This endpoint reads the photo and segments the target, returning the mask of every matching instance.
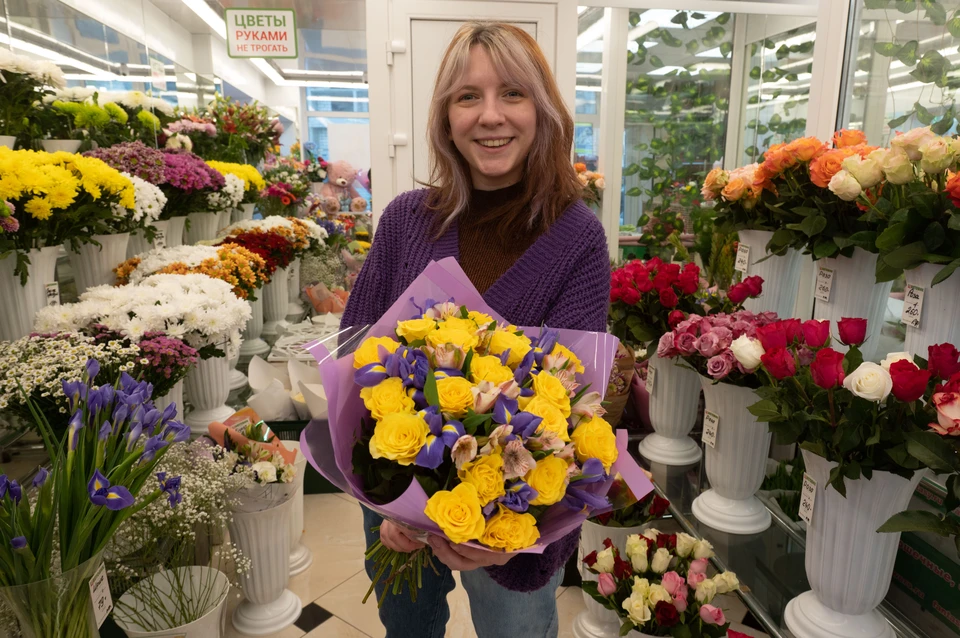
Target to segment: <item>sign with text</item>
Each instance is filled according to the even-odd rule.
[[[812,523],[817,487],[816,481],[806,473],[804,473],[801,494],[801,502],[799,508],[799,517],[809,525]]]
[[[924,294],[924,288],[908,284],[905,288],[904,303],[901,316],[901,322],[913,328],[919,328]]]
[[[705,411],[704,416],[702,438],[703,443],[715,449],[717,440],[720,417],[715,412]]]
[[[829,303],[835,273],[832,269],[826,268],[821,266],[818,271],[814,296],[816,300]]]
[[[157,59],[151,57],[149,60],[151,72],[152,83],[152,87],[158,91],[163,91],[167,89],[166,72],[164,63]]]
[[[233,58],[298,58],[296,18],[294,10],[286,9],[232,9],[225,9],[228,55]]]
[[[750,248],[749,246],[741,243],[738,247],[734,269],[746,275],[748,271]]]

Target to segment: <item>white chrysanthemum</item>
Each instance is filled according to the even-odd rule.
[[[134,284],[138,283],[143,279],[172,264],[180,262],[192,268],[197,266],[204,260],[217,257],[217,248],[213,246],[193,245],[183,245],[185,246],[159,248],[140,255],[141,263],[129,274],[129,283]]]
[[[318,242],[323,242],[328,238],[328,234],[326,230],[315,222],[305,218],[300,220],[305,224],[308,229],[311,240]]]
[[[243,179],[233,174],[228,173],[224,175],[225,183],[224,187],[219,191],[211,193],[207,196],[208,205],[212,211],[219,211],[236,208],[242,201],[244,194],[244,183]]]
[[[244,232],[254,230],[261,230],[267,232],[279,228],[284,228],[292,231],[294,227],[294,223],[288,218],[281,216],[269,216],[265,218],[257,220],[244,220],[230,225],[219,231],[218,236],[224,237],[230,234],[234,231],[239,231]]]
[[[138,223],[142,221],[147,225],[158,219],[168,199],[158,187],[136,176],[123,172],[121,174],[130,179],[134,186],[135,192],[135,208],[129,210],[117,204],[113,205],[114,214],[120,217],[130,216],[133,221]]]

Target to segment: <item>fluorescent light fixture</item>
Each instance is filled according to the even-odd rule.
[[[370,98],[363,97],[333,96],[309,96],[306,101],[315,102],[350,102],[355,103],[368,102]]]
[[[695,57],[718,58],[722,58],[724,57],[721,52],[719,47],[715,47],[695,54]]]
[[[269,62],[262,58],[250,58],[249,61],[261,71],[266,76],[278,85],[282,85],[285,81],[284,79]]]
[[[601,87],[593,86],[584,86],[578,85],[574,88],[578,91],[597,92],[601,92]]]
[[[578,16],[581,15],[589,9],[589,7],[585,6],[578,6],[577,9]]]
[[[0,44],[12,45],[13,48],[33,54],[62,66],[68,66],[80,69],[95,75],[108,76],[114,79],[118,77],[107,70],[90,65],[52,50],[44,48],[16,38],[10,38],[5,34],[0,31]]]
[[[920,88],[926,85],[925,83],[917,81],[908,83],[888,88],[888,93],[898,92],[906,90],[910,90]]]
[[[364,73],[363,71],[326,71],[299,69],[283,69],[284,73],[288,73],[292,75],[320,76],[331,77],[363,77]]]
[[[190,9],[218,34],[222,39],[226,40],[226,26],[223,18],[219,15],[203,0],[182,0],[183,3]]]
[[[685,67],[679,66],[663,66],[665,67],[658,68],[648,72],[647,75],[655,76],[659,76],[664,75],[670,72],[676,70],[677,72],[686,70]],[[696,74],[695,71],[691,71],[692,76]]]

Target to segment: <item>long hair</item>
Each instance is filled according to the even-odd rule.
[[[584,190],[569,159],[574,132],[574,122],[564,103],[552,73],[538,44],[528,33],[512,25],[498,23],[468,22],[460,28],[446,50],[438,72],[428,119],[428,137],[430,144],[430,181],[424,184],[432,189],[428,202],[437,215],[435,228],[439,237],[455,218],[467,209],[472,185],[469,165],[452,141],[448,111],[451,98],[462,85],[471,49],[475,46],[483,46],[503,82],[521,87],[533,100],[536,111],[536,130],[533,143],[526,158],[524,170],[524,189],[520,196],[490,214],[497,223],[500,235],[505,238],[512,232],[536,228],[546,230]]]

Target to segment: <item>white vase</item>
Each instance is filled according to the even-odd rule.
[[[655,432],[645,437],[639,444],[639,452],[646,458],[654,462],[675,466],[689,465],[701,460],[701,449],[688,435],[696,423],[701,385],[698,373],[681,365],[679,360],[658,357],[655,353],[648,361],[648,376],[651,369],[655,370],[654,383],[649,398],[649,415],[651,424]]]
[[[127,245],[126,254],[127,259],[137,256],[150,251],[153,247],[152,243],[147,241],[144,234],[146,230],[139,228],[130,233],[129,241]]]
[[[288,499],[280,504],[258,511],[234,511],[229,526],[230,537],[244,554],[252,560],[251,570],[243,576],[242,587],[245,600],[236,608],[232,618],[233,626],[243,634],[258,636],[273,634],[294,623],[301,613],[301,600],[287,588],[290,576],[289,554],[290,548],[290,534],[278,531],[288,529],[293,506],[293,499]]]
[[[28,335],[32,330],[36,312],[47,305],[46,284],[56,282],[56,263],[60,246],[52,246],[29,251],[28,279],[25,287],[21,285],[19,275],[14,275],[17,261],[17,253],[13,252],[0,259],[0,323],[0,341],[12,341]]]
[[[0,138],[0,147],[6,147],[12,150],[15,148],[17,137],[10,135],[2,135]]]
[[[239,363],[240,354],[238,349],[235,357],[229,358],[228,362],[229,372],[229,376],[228,383],[230,392],[234,392],[245,388],[248,384],[247,376],[236,368]]]
[[[278,268],[271,277],[271,281],[262,288],[264,324],[262,334],[266,336],[276,336],[290,324],[286,321],[289,302],[288,268]]]
[[[805,568],[812,591],[805,592],[788,603],[784,616],[787,626],[796,638],[893,638],[895,632],[876,609],[889,589],[900,538],[900,533],[876,533],[877,529],[892,515],[906,508],[923,473],[917,471],[911,481],[886,471],[874,471],[871,479],[845,480],[846,498],[829,485],[829,474],[836,464],[803,449],[806,471],[817,484],[812,520],[806,531]]]
[[[72,252],[67,242],[64,246],[68,253],[73,270],[77,289],[77,295],[81,295],[89,288],[101,285],[114,285],[116,281],[116,276],[113,269],[122,263],[126,258],[127,245],[129,241],[129,232],[109,235],[92,235],[91,239],[98,242],[100,246],[90,243],[81,245],[78,252]]]
[[[764,480],[767,456],[772,438],[766,423],[758,422],[747,408],[760,400],[752,389],[722,383],[714,384],[712,379],[700,377],[705,399],[705,410],[719,416],[715,446],[705,445],[705,469],[711,488],[698,496],[692,504],[692,511],[697,520],[715,529],[732,534],[755,534],[766,530],[771,522],[770,513],[755,495]]]
[[[297,258],[292,262],[288,268],[288,306],[287,315],[291,316],[295,315],[300,316],[305,310],[300,299],[300,273],[301,259]]]
[[[651,526],[650,524],[634,527],[607,527],[588,520],[583,523],[578,552],[578,564],[581,576],[584,581],[596,581],[598,577],[583,566],[583,557],[594,551],[600,552],[604,549],[603,541],[609,537],[614,544],[623,554],[628,536],[641,533]],[[579,613],[573,623],[572,631],[575,638],[617,638],[622,624],[616,612],[605,608],[584,591],[583,595],[585,610]]]
[[[114,612],[114,619],[120,628],[131,638],[166,637],[177,636],[181,638],[220,638],[223,634],[230,584],[228,577],[218,570],[203,566],[176,567],[176,578],[167,571],[156,573],[147,581],[141,581],[120,597],[119,602],[124,604]],[[178,609],[175,601],[182,593],[189,602],[185,606],[192,612],[200,600],[207,600],[207,611],[200,610],[194,613],[204,613],[201,617],[187,624],[171,626],[170,618],[177,617]],[[150,630],[144,629],[144,624],[164,629]],[[187,585],[181,590],[174,591],[179,584]],[[136,611],[132,614],[124,613],[131,608]],[[158,604],[164,611],[159,612]]]
[[[904,272],[907,284],[924,288],[919,328],[906,325],[904,350],[912,355],[917,354],[926,359],[929,345],[947,343],[956,344],[960,343],[960,324],[957,320],[960,315],[960,276],[953,275],[931,288],[932,279],[943,268],[942,264],[924,264],[918,267]]]
[[[165,233],[165,245],[168,247],[178,247],[183,245],[185,232],[185,225],[187,218],[186,216],[176,216],[165,220],[169,224]]]
[[[283,443],[289,448],[293,448],[297,450],[295,465],[295,475],[294,482],[296,486],[296,492],[293,498],[293,505],[290,524],[290,575],[297,575],[308,569],[312,563],[313,558],[312,553],[301,541],[304,531],[304,480],[307,467],[306,458],[300,451],[300,441],[287,441]]]
[[[758,298],[745,300],[744,308],[753,312],[774,311],[781,317],[792,317],[799,289],[800,277],[803,264],[803,257],[799,251],[790,248],[785,255],[770,257],[761,262],[768,254],[765,247],[773,235],[773,231],[753,230],[742,230],[738,232],[741,244],[750,248],[747,270],[744,276],[760,276],[763,280],[763,294]]]
[[[202,359],[189,371],[184,381],[184,388],[193,408],[182,421],[190,426],[192,434],[199,436],[207,433],[208,425],[214,421],[222,421],[232,415],[235,410],[224,404],[229,396],[229,364],[225,356]]]
[[[852,257],[825,258],[816,262],[814,285],[816,285],[816,275],[821,267],[833,270],[832,286],[828,303],[816,299],[813,318],[830,320],[832,325],[832,348],[844,353],[849,349],[839,342],[836,324],[843,317],[867,319],[867,341],[860,348],[865,361],[884,357],[887,353],[877,351],[892,282],[875,283],[877,255],[856,247]]]
[[[270,351],[270,347],[261,337],[264,325],[263,310],[263,299],[264,289],[262,288],[257,291],[257,300],[248,302],[251,308],[251,317],[246,326],[242,334],[243,339],[240,348],[240,355],[245,356],[261,355]]]
[[[82,140],[63,140],[47,139],[40,141],[45,152],[52,153],[59,152],[76,153],[79,149],[82,143]]]
[[[235,209],[232,218],[233,222],[236,222],[248,220],[252,220],[255,210],[256,205],[252,203],[246,203],[239,205],[241,206]]]
[[[232,213],[232,209],[226,209],[218,213],[217,230],[218,232],[223,229],[227,227],[231,224]]]
[[[316,194],[314,195],[320,196],[323,185],[326,182],[310,182],[310,187],[311,193]]]
[[[172,403],[176,403],[177,409],[178,420],[182,419],[184,415],[183,390],[183,381],[181,378],[170,390],[165,396],[153,399],[154,407],[162,413],[167,406]]]
[[[219,213],[203,212],[191,213],[187,216],[190,223],[185,236],[185,243],[188,245],[194,245],[201,241],[211,240],[216,237],[217,229],[219,218]]]

